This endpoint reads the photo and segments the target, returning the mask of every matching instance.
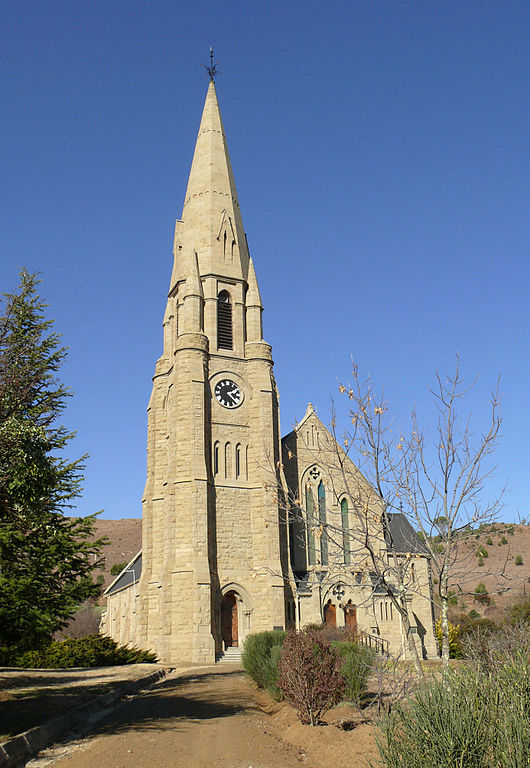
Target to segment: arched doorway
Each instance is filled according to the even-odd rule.
[[[326,604],[324,608],[324,621],[326,625],[336,627],[336,606],[332,603],[330,598]]]
[[[344,606],[345,627],[353,634],[357,634],[357,620],[356,607],[350,599]]]
[[[225,648],[238,646],[238,617],[237,600],[234,592],[231,591],[224,595],[221,601],[221,630],[222,640]]]

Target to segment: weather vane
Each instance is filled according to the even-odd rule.
[[[213,49],[210,44],[210,65],[201,64],[206,70],[210,78],[210,81],[214,81],[216,75],[223,74],[217,69],[218,65],[217,61],[214,65],[213,58]]]

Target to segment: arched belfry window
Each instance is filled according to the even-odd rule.
[[[230,295],[227,291],[223,290],[218,294],[217,309],[217,327],[218,349],[224,349],[233,350],[232,312],[232,307]]]

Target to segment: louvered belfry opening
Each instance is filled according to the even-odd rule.
[[[232,317],[232,307],[229,293],[223,290],[218,294],[217,315],[217,326],[218,348],[232,350],[233,346]]]

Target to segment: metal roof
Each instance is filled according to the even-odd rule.
[[[401,513],[385,513],[386,525],[384,521],[384,530],[385,540],[388,548],[398,553],[414,553],[427,555],[428,551],[426,546],[413,528],[406,516]]]
[[[138,582],[141,574],[142,566],[142,551],[140,551],[128,564],[110,585],[104,593],[104,595],[110,595],[131,585]]]

